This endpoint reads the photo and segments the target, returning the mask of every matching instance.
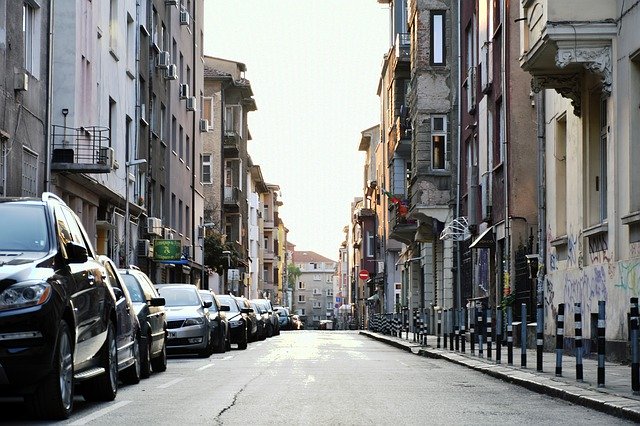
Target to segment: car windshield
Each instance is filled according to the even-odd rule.
[[[170,307],[173,306],[197,306],[201,304],[201,301],[195,288],[169,287],[160,287],[159,290],[161,296],[165,298],[165,305]]]
[[[237,304],[233,298],[229,296],[221,295],[219,295],[218,298],[221,304],[230,306],[230,312],[239,312],[239,309]]]
[[[210,302],[212,303],[211,307],[207,308],[212,312],[217,312],[217,307],[212,294],[208,291],[200,291],[199,293],[202,300],[206,302]]]
[[[49,247],[45,209],[42,205],[31,205],[12,203],[0,203],[0,218],[2,218],[2,226],[0,226],[0,251],[17,251],[21,252],[26,251],[35,252],[48,251]]]
[[[141,287],[137,280],[133,275],[125,273],[121,273],[124,283],[130,295],[132,302],[146,303],[146,301]]]

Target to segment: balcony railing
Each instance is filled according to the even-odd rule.
[[[240,194],[239,188],[235,187],[231,187],[225,186],[224,189],[224,204],[227,205],[237,205],[239,200],[239,192]]]
[[[396,33],[395,45],[394,43],[396,56],[399,59],[410,59],[410,34],[406,33]]]
[[[51,169],[55,171],[62,171],[82,173],[108,173],[117,166],[114,149],[110,147],[110,129],[106,127],[93,126],[74,128],[52,125],[52,148]]]
[[[239,154],[239,146],[240,136],[238,132],[234,130],[225,130],[223,144],[224,151],[226,156],[233,156]]]

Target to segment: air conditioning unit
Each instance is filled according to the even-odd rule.
[[[163,239],[174,239],[174,233],[172,228],[163,228]]]
[[[165,75],[165,79],[170,80],[175,80],[178,78],[177,71],[177,65],[173,64],[171,64],[167,67]]]
[[[163,232],[162,221],[160,218],[152,217],[148,217],[147,220],[147,233],[150,234],[156,235],[160,237],[163,236]]]
[[[209,130],[209,121],[206,119],[200,119],[200,131],[203,132],[208,132]]]
[[[16,72],[14,75],[14,90],[19,91],[27,91],[28,89],[29,78],[29,74],[25,72],[19,71],[21,72]]]
[[[185,83],[186,84],[180,84],[179,87],[179,98],[182,99],[187,99],[189,96],[189,85]]]
[[[186,107],[187,111],[196,111],[196,97],[194,96],[190,96],[192,97],[188,97],[186,101]]]
[[[189,13],[189,12],[185,10],[181,10],[183,11],[180,11],[180,17],[179,15],[180,21],[180,25],[189,25],[190,18]]]
[[[97,163],[102,165],[106,165],[110,167],[111,168],[113,168],[114,164],[114,149],[110,147],[100,147],[99,150],[98,160]]]
[[[169,68],[170,56],[168,51],[163,51],[158,54],[156,66],[159,68],[164,69]]]
[[[137,256],[140,257],[150,257],[150,249],[151,245],[149,240],[145,239],[140,239],[138,240],[137,249]]]

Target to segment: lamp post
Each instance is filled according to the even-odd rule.
[[[146,159],[137,159],[125,162],[125,172],[126,176],[125,181],[125,224],[124,228],[125,234],[125,265],[120,265],[126,268],[130,267],[129,266],[130,234],[130,213],[129,190],[129,167],[147,163],[146,162]]]

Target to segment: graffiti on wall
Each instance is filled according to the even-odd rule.
[[[634,261],[630,262],[618,262],[619,272],[619,282],[614,286],[617,288],[629,293],[629,296],[640,296],[640,261]]]
[[[582,266],[581,264],[579,265],[578,264],[580,256],[580,251],[579,247],[578,236],[568,232],[567,239],[567,261],[570,266]]]
[[[608,300],[608,293],[606,285],[607,277],[607,270],[602,264],[597,266],[581,270],[576,273],[569,273],[565,274],[564,296],[564,302],[571,312],[575,303],[581,303],[583,308],[583,312],[597,312],[599,300]]]
[[[485,294],[488,294],[489,288],[489,256],[489,249],[479,249],[477,259],[477,280],[478,286],[480,290],[484,291]]]

